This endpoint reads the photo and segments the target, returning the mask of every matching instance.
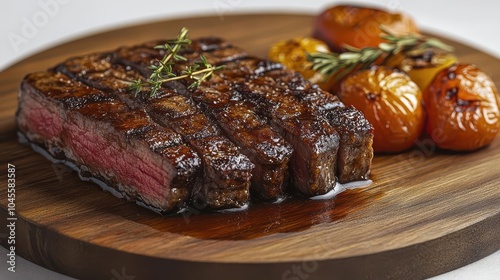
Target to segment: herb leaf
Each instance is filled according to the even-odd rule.
[[[422,52],[429,48],[434,48],[443,50],[449,52],[453,50],[452,47],[435,38],[427,38],[417,34],[411,34],[399,36],[393,34],[384,26],[379,26],[383,33],[380,37],[387,41],[379,44],[377,48],[367,47],[359,49],[345,44],[344,48],[348,51],[341,53],[307,53],[307,60],[312,62],[311,69],[321,74],[326,82],[333,75],[336,82],[355,69],[361,70],[369,68],[377,59],[383,57],[385,62],[392,56],[400,52],[407,53]]]
[[[186,69],[179,76],[173,71],[173,67],[177,61],[187,61],[187,59],[179,53],[183,48],[191,43],[188,37],[188,29],[183,27],[180,31],[176,39],[172,40],[167,40],[164,45],[160,45],[153,47],[156,49],[164,50],[168,53],[160,60],[156,60],[156,64],[149,65],[149,69],[153,70],[146,82],[139,79],[131,82],[130,89],[136,96],[145,88],[149,89],[151,98],[157,95],[162,86],[166,82],[188,78],[194,80],[189,86],[189,88],[196,88],[204,81],[210,79],[214,71],[222,69],[222,66],[214,66],[208,62],[205,56],[200,55],[200,61],[195,63],[194,65],[188,65]]]

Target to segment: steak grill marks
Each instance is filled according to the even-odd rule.
[[[296,187],[300,193],[308,196],[327,193],[335,186],[336,163],[339,138],[336,132],[327,122],[313,114],[309,108],[285,92],[286,88],[275,83],[264,76],[266,72],[281,68],[281,64],[272,63],[262,60],[248,58],[244,51],[226,44],[220,44],[220,48],[213,47],[210,51],[205,51],[201,48],[193,50],[191,54],[186,54],[187,63],[193,63],[200,55],[204,55],[210,63],[217,65],[225,65],[228,69],[216,72],[213,79],[204,83],[193,94],[194,98],[198,98],[206,103],[225,103],[218,100],[241,100],[250,105],[255,113],[260,113],[262,119],[267,119],[269,124],[277,131],[291,144],[295,151],[290,162],[292,185]],[[176,70],[180,73],[186,66],[178,62]],[[241,64],[240,61],[255,62],[253,66]],[[207,100],[206,96],[210,97],[214,95],[218,95],[223,97]],[[220,104],[214,104],[214,108]]]
[[[201,164],[198,155],[184,144],[179,135],[171,130],[163,128],[153,122],[144,110],[131,108],[115,96],[71,80],[63,74],[50,72],[39,72],[28,75],[22,83],[17,116],[17,124],[20,130],[31,141],[44,146],[54,157],[59,156],[53,152],[61,149],[68,161],[76,163],[80,170],[104,181],[131,199],[147,205],[160,212],[166,212],[182,206],[188,198]]]
[[[210,87],[201,87],[195,91],[189,91],[186,85],[179,83],[167,83],[166,86],[193,100],[214,123],[216,123],[225,136],[241,148],[241,152],[250,158],[255,166],[252,178],[252,190],[255,196],[265,199],[276,199],[283,196],[288,180],[288,162],[293,151],[290,145],[261,118],[254,111],[254,104],[239,100],[232,90],[223,84]],[[210,59],[217,58],[218,62],[229,61],[240,58],[245,57],[246,53],[229,45],[215,38],[208,38],[196,41],[185,53],[186,57],[197,55],[200,50],[210,50]],[[128,49],[123,48],[117,51],[119,55],[118,60],[125,65],[130,65],[146,75],[151,61],[165,54],[160,51],[153,55],[148,51],[144,52],[142,48],[135,47]],[[185,66],[180,62],[175,65],[180,74]],[[221,45],[227,48],[220,49]]]
[[[225,71],[217,72],[210,83],[218,83],[230,80],[236,83],[265,75],[265,83],[272,88],[281,88],[281,95],[291,95],[314,112],[318,118],[323,118],[339,132],[340,140],[337,161],[337,175],[341,183],[369,179],[370,168],[373,155],[372,143],[373,139],[373,127],[356,108],[345,108],[344,104],[336,97],[305,80],[299,73],[285,68],[280,64],[257,58],[247,56],[245,52],[235,48],[228,48],[227,44],[221,43],[218,53],[203,51],[190,57],[194,58],[203,53],[211,63],[218,65],[225,64]],[[230,61],[220,59],[220,54],[225,52],[238,59]],[[212,46],[212,50],[217,48]]]
[[[141,157],[142,164],[133,177],[137,182],[128,182],[119,176],[99,173],[107,167],[113,169],[113,165],[88,163],[93,166],[91,173],[119,189],[130,197],[164,212],[180,207],[189,200],[216,208],[240,207],[248,201],[250,182],[253,195],[264,199],[275,199],[283,196],[290,176],[292,185],[299,192],[308,196],[325,193],[334,188],[337,176],[340,182],[367,179],[372,157],[372,127],[356,109],[344,106],[337,98],[311,84],[295,72],[284,68],[279,64],[248,56],[246,52],[218,38],[210,37],[196,40],[182,53],[189,61],[176,63],[173,70],[179,73],[203,54],[213,65],[225,65],[224,69],[215,73],[212,79],[194,90],[187,90],[188,81],[166,83],[157,96],[149,99],[149,92],[143,91],[136,97],[129,91],[130,81],[137,79],[145,80],[151,72],[149,65],[162,58],[165,52],[153,48],[164,41],[154,41],[137,46],[120,48],[114,52],[94,54],[70,59],[53,69],[64,74],[42,73],[26,78],[23,84],[18,120],[20,130],[29,135],[31,130],[26,112],[21,107],[21,101],[32,97],[30,92],[36,92],[35,96],[45,96],[45,102],[52,103],[68,111],[67,115],[78,114],[83,122],[91,118],[96,126],[109,125],[118,133],[117,146],[144,147],[155,155],[125,150],[119,152]],[[156,172],[166,175],[140,180],[146,166],[163,166],[153,161],[147,161],[159,154],[175,172]],[[66,153],[69,160],[86,164],[84,159],[75,157],[78,147],[71,147],[71,133],[67,133],[62,146],[67,145]],[[34,132],[30,140],[44,144],[48,150],[62,139],[39,138]],[[36,87],[38,80],[45,81],[44,86]],[[63,93],[64,98],[53,95],[59,90]],[[122,137],[134,145],[120,143]],[[131,172],[128,165],[122,173]],[[87,85],[70,80],[66,75]],[[148,186],[135,186],[139,181]]]
[[[189,99],[172,90],[164,89],[155,98],[147,98],[150,92],[142,92],[138,99],[128,92],[129,83],[124,77],[131,79],[142,78],[139,73],[118,64],[110,64],[113,59],[112,55],[101,55],[97,54],[69,60],[57,67],[58,70],[68,74],[85,83],[103,90],[115,92],[120,96],[122,100],[134,107],[145,108],[154,120],[164,127],[171,129],[180,134],[186,143],[199,154],[203,162],[203,169],[200,182],[193,190],[192,198],[197,200],[196,204],[200,206],[209,206],[215,209],[223,208],[240,207],[248,202],[251,173],[253,165],[248,158],[241,154],[236,146],[221,134],[217,126]]]
[[[292,95],[298,100],[314,111],[318,117],[325,118],[328,123],[333,126],[340,136],[340,141],[338,155],[338,166],[337,173],[340,183],[344,183],[359,180],[368,179],[373,152],[372,146],[373,138],[373,128],[369,122],[365,119],[361,112],[353,107],[346,108],[337,97],[320,89],[319,86],[312,84],[306,80],[298,73],[285,68],[271,67],[273,70],[266,72],[266,76],[273,79],[274,84],[287,89],[285,92]]]

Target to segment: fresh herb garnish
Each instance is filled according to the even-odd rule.
[[[386,61],[391,57],[401,52],[407,55],[415,55],[424,52],[430,48],[440,49],[448,52],[453,50],[452,47],[435,38],[429,38],[416,34],[411,34],[399,36],[393,34],[386,28],[382,26],[379,28],[385,33],[379,36],[387,41],[380,43],[377,48],[369,47],[359,49],[351,46],[344,46],[348,51],[341,53],[315,53],[307,54],[307,59],[312,62],[311,68],[322,75],[325,80],[335,75],[335,81],[340,80],[355,69],[360,70],[369,68],[373,63],[381,57]]]
[[[146,87],[150,90],[150,97],[154,97],[158,92],[164,83],[171,81],[189,78],[195,81],[189,85],[189,88],[196,88],[204,81],[210,79],[213,73],[218,70],[223,68],[223,66],[214,66],[208,62],[205,56],[200,55],[200,61],[199,61],[192,65],[188,65],[185,70],[183,70],[180,76],[173,72],[173,67],[176,61],[187,61],[187,59],[178,53],[186,46],[192,43],[188,38],[188,28],[182,28],[175,40],[169,40],[163,45],[155,46],[155,49],[159,49],[167,51],[167,53],[161,60],[157,60],[157,62],[149,67],[153,71],[146,81],[139,79],[133,81],[130,88],[136,96]]]

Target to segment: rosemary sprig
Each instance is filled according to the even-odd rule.
[[[173,72],[173,67],[177,61],[187,61],[187,59],[178,53],[186,46],[192,43],[188,38],[188,28],[182,28],[175,40],[169,40],[163,45],[155,46],[155,49],[167,50],[167,53],[161,60],[157,60],[157,63],[150,66],[149,68],[153,71],[146,81],[139,79],[135,80],[131,83],[130,90],[132,90],[136,96],[146,87],[150,90],[150,97],[154,97],[162,87],[163,83],[176,80],[185,79],[190,79],[195,80],[189,86],[189,88],[196,88],[204,81],[210,79],[213,73],[218,70],[223,68],[223,66],[214,66],[208,62],[205,56],[200,55],[200,61],[199,61],[192,65],[188,65],[185,70],[183,70],[180,76]]]
[[[341,53],[315,53],[307,54],[307,59],[312,62],[311,68],[322,75],[325,81],[335,75],[335,82],[340,80],[355,69],[360,70],[369,68],[373,63],[381,57],[384,58],[383,64],[391,57],[401,52],[409,55],[413,55],[421,53],[430,48],[440,49],[446,51],[453,51],[452,47],[435,38],[429,38],[416,34],[410,34],[401,36],[393,35],[386,27],[382,26],[379,28],[384,32],[380,37],[386,40],[386,42],[380,43],[377,48],[369,47],[360,49],[350,46],[344,46],[348,51]]]

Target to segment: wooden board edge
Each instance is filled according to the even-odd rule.
[[[321,252],[300,262],[242,263],[220,263],[200,262],[158,258],[121,251],[74,239],[44,226],[34,224],[22,217],[18,217],[16,231],[16,254],[48,269],[79,279],[105,279],[113,277],[113,271],[146,279],[157,279],[160,274],[173,279],[256,279],[264,277],[270,279],[301,279],[306,276],[310,279],[356,279],[360,278],[381,279],[422,279],[445,273],[484,258],[500,249],[500,213],[449,235],[422,243],[381,253],[340,259],[320,259]],[[0,210],[0,216],[6,222],[7,210],[2,206]],[[2,239],[2,246],[7,248],[6,239]],[[1,230],[6,236],[6,225]]]

